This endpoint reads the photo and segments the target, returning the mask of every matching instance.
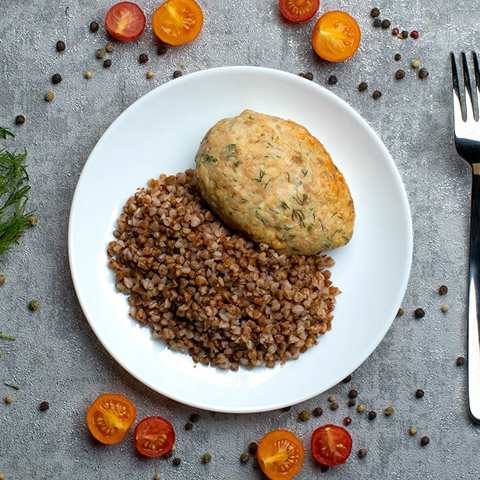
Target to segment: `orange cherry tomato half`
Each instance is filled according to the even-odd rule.
[[[280,4],[280,9],[283,16],[288,20],[294,22],[302,22],[308,20],[313,17],[319,8],[319,0],[279,0]]]
[[[311,439],[311,448],[314,458],[321,464],[327,466],[336,466],[345,463],[351,452],[352,446],[352,438],[347,430],[339,426],[329,424],[316,429],[313,433]]]
[[[288,480],[294,477],[302,468],[305,455],[303,445],[299,439],[291,432],[284,430],[276,430],[269,433],[263,437],[258,446],[257,453],[257,458],[262,470],[270,480]]]
[[[146,22],[146,18],[144,13],[140,7],[134,3],[125,1],[115,5],[107,12],[105,20],[107,29],[112,36],[118,40],[123,41],[128,41],[136,39],[141,35],[145,28]]]
[[[181,45],[193,41],[199,34],[203,25],[203,14],[199,5],[193,0],[168,0],[160,5],[154,13],[152,19],[152,26],[157,37],[164,42],[173,45]]]
[[[132,402],[123,396],[116,394],[103,394],[94,401],[87,413],[87,425],[92,435],[100,442],[106,444],[116,444],[122,440],[134,422],[136,417],[136,409]]]
[[[166,419],[156,416],[148,417],[139,422],[135,429],[134,436],[134,441],[136,449],[143,455],[149,457],[159,457],[168,453],[173,447],[175,440],[175,435],[173,427]]]
[[[354,55],[359,46],[361,37],[361,31],[355,19],[346,13],[341,11],[328,11],[317,22],[314,28],[312,38],[313,47],[318,55],[322,58],[331,62],[340,62],[346,60]]]

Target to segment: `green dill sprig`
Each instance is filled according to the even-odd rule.
[[[17,390],[20,390],[20,386],[17,385],[6,381],[4,381],[4,385],[8,386]]]
[[[12,132],[5,128],[1,127],[0,128],[0,137],[2,137],[5,141],[9,135],[10,136],[13,138],[15,138],[15,136]]]

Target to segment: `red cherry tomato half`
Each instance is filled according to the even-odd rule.
[[[153,416],[155,417],[148,417],[139,422],[134,431],[134,441],[136,449],[143,455],[149,457],[159,457],[168,453],[173,447],[175,440],[175,435],[173,427],[167,420],[161,417]]]
[[[280,9],[283,16],[288,20],[294,22],[302,22],[308,20],[313,17],[319,8],[319,0],[280,0]]]
[[[311,448],[314,458],[321,464],[327,466],[336,466],[345,463],[351,452],[352,446],[352,439],[347,430],[339,426],[328,424],[317,429],[313,432],[311,440]]]
[[[107,29],[112,36],[118,40],[123,41],[130,41],[139,37],[144,31],[146,23],[146,18],[144,13],[140,7],[134,3],[125,1],[115,5],[107,12],[105,20]]]

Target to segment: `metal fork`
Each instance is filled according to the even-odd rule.
[[[477,54],[472,51],[474,84],[472,88],[467,57],[463,51],[461,57],[461,68],[463,80],[458,77],[457,64],[454,54],[451,54],[453,85],[454,123],[454,136],[456,149],[459,155],[469,164],[472,169],[470,241],[469,290],[468,311],[468,402],[470,416],[474,422],[480,423],[480,339],[479,335],[480,313],[480,126],[478,112],[478,93],[480,89],[480,74]]]

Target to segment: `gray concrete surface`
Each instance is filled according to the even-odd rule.
[[[311,52],[310,39],[313,21],[298,26],[282,22],[276,0],[200,0],[206,18],[201,36],[191,45],[170,49],[165,56],[158,56],[151,26],[137,42],[116,45],[111,69],[106,71],[95,57],[95,51],[109,40],[101,21],[112,2],[79,0],[40,1],[2,0],[0,8],[0,124],[12,128],[18,138],[7,146],[27,149],[32,188],[30,206],[37,211],[39,226],[28,231],[0,268],[8,280],[0,290],[0,330],[15,336],[16,342],[0,341],[0,470],[7,479],[150,479],[159,471],[165,480],[192,479],[257,479],[262,475],[249,464],[241,466],[238,459],[249,443],[274,428],[292,429],[307,445],[313,428],[328,422],[339,423],[349,413],[355,452],[345,465],[322,474],[309,455],[298,478],[401,479],[478,479],[480,475],[480,429],[469,422],[466,410],[466,369],[454,366],[456,358],[465,352],[470,172],[456,156],[452,142],[451,101],[448,52],[479,47],[480,1],[436,2],[323,0],[320,10],[345,9],[358,19],[363,34],[361,47],[353,59],[337,66],[322,62]],[[89,327],[76,300],[67,260],[67,227],[70,204],[78,178],[89,153],[108,126],[126,108],[149,90],[170,80],[174,69],[190,72],[221,65],[261,65],[296,73],[312,71],[318,81],[353,106],[379,134],[394,158],[410,199],[415,239],[412,273],[403,304],[406,314],[396,320],[380,347],[353,375],[353,380],[288,411],[242,416],[201,412],[201,421],[189,432],[182,427],[194,409],[179,405],[145,387],[129,375],[108,355]],[[122,444],[106,447],[93,441],[85,426],[85,413],[93,398],[105,391],[121,392],[136,403],[139,418],[155,413],[170,418],[177,431],[177,452],[183,463],[176,468],[169,460],[140,458],[134,451],[131,432]],[[420,31],[421,39],[400,41],[386,31],[374,29],[368,12],[377,5],[396,27]],[[380,414],[373,423],[346,406],[348,389],[358,388],[360,400]],[[324,417],[299,424],[298,411],[323,406]],[[422,82],[408,64],[416,58],[431,72]],[[139,0],[149,18],[158,4],[152,0]],[[335,413],[327,409],[329,394],[338,396],[340,407]],[[412,312],[422,306],[427,314],[421,321],[413,320]],[[31,299],[38,299],[41,308],[33,314],[26,306]],[[67,50],[60,55],[54,48],[58,39],[66,40]],[[64,82],[54,87],[49,81],[53,73],[61,73]],[[385,419],[381,412],[387,405],[394,405],[395,415]],[[150,62],[139,66],[137,59],[141,52],[149,53]],[[405,80],[395,81],[393,73],[399,68],[406,70]],[[436,291],[442,283],[449,286],[448,296],[440,297]],[[203,466],[200,456],[209,450],[214,460]],[[93,19],[102,25],[95,35],[87,27]],[[26,115],[25,126],[14,126],[16,114]],[[422,434],[432,439],[427,448],[418,446]],[[43,98],[48,89],[55,93],[54,102],[46,103]],[[367,94],[357,91],[359,81],[369,82]],[[49,400],[51,409],[40,413],[39,402]],[[365,460],[357,458],[356,452],[363,447],[369,451]],[[19,392],[2,384],[4,380],[20,384]],[[339,84],[328,87],[327,78],[335,73]],[[415,389],[424,388],[424,399],[414,399]],[[371,91],[382,90],[382,99],[373,101]],[[419,428],[417,437],[407,435],[410,425]],[[150,82],[144,76],[149,68],[157,74]],[[82,77],[87,69],[94,73],[90,82]],[[13,404],[3,404],[3,398],[11,393]],[[451,307],[446,315],[439,310],[444,303]],[[400,63],[392,60],[395,53],[404,55]]]

